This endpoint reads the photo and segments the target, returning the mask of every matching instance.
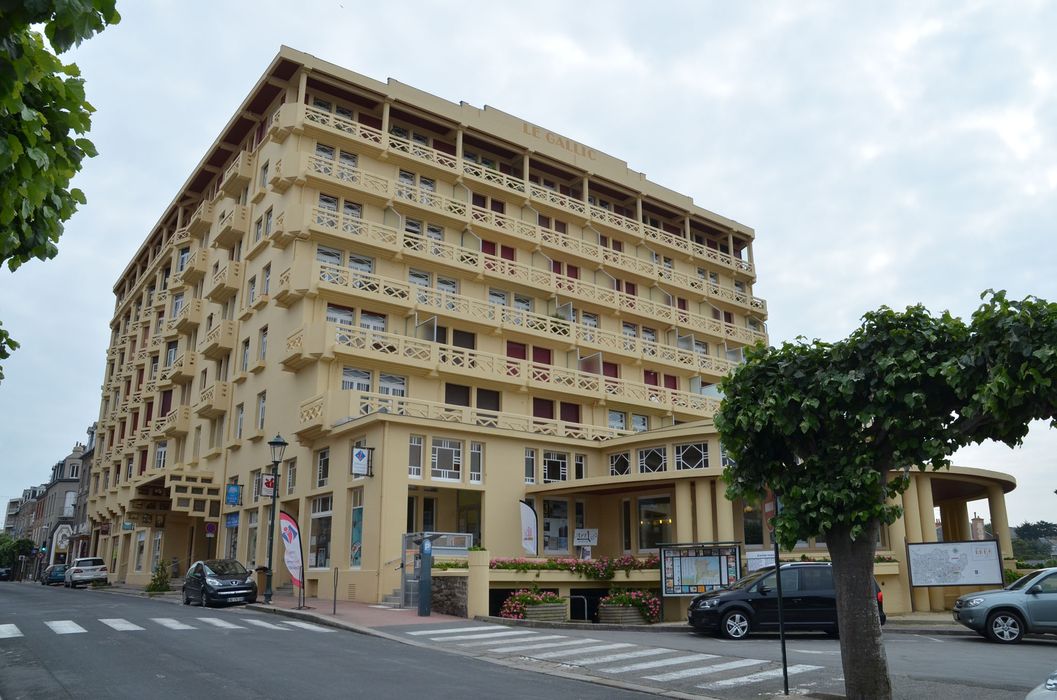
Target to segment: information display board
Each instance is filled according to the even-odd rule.
[[[663,545],[660,549],[662,580],[662,595],[667,597],[692,596],[726,586],[741,577],[740,545],[732,543],[713,543],[711,544],[685,544]]]
[[[910,583],[912,587],[980,585],[1000,585],[1004,583],[1001,558],[997,541],[991,540],[940,542],[907,544]]]

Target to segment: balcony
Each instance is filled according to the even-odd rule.
[[[192,213],[187,227],[192,237],[201,238],[209,233],[215,220],[216,210],[214,203],[210,200],[201,202],[199,206]]]
[[[520,178],[514,177],[474,162],[463,160],[463,174],[473,180],[499,189],[503,194],[508,195],[512,193],[524,198],[527,190],[525,181]]]
[[[585,201],[579,200],[542,186],[529,182],[529,193],[532,199],[562,213],[574,214],[585,219],[589,216],[588,205]]]
[[[208,250],[201,249],[190,255],[186,261],[182,270],[178,270],[174,275],[173,280],[174,285],[187,286],[191,286],[204,278],[207,269],[208,261]]]
[[[453,199],[415,185],[404,183],[396,183],[394,189],[394,197],[396,201],[406,202],[426,210],[435,215],[440,215],[463,224],[467,219],[470,205],[466,202]]]
[[[193,379],[197,370],[197,355],[191,351],[178,356],[170,366],[163,369],[161,375],[161,380],[159,384],[168,384],[172,383],[179,384],[187,383]]]
[[[190,409],[187,405],[174,408],[168,415],[158,420],[161,422],[161,433],[167,437],[174,437],[186,435],[190,427]]]
[[[201,299],[194,298],[188,301],[184,304],[177,315],[168,322],[168,327],[182,333],[189,333],[201,324],[203,313],[203,303]]]
[[[291,117],[284,117],[292,119],[295,131],[299,124],[329,133],[352,139],[363,145],[370,147],[378,154],[385,149],[388,142],[385,134],[378,129],[326,111],[307,105],[292,105],[298,111]],[[291,105],[284,105],[285,110]]]
[[[220,189],[230,197],[237,197],[244,187],[252,180],[254,159],[252,154],[246,151],[241,151],[235,159],[226,169],[220,183]]]
[[[212,246],[230,249],[243,240],[249,229],[249,208],[244,205],[234,205],[232,209],[220,216],[218,231]]]
[[[371,198],[377,203],[381,204],[388,200],[392,192],[392,181],[384,177],[367,173],[358,168],[316,155],[311,155],[304,158],[302,171],[306,173],[309,177],[322,180],[327,185],[337,184],[341,186],[350,188]]]
[[[235,348],[237,332],[237,323],[232,320],[223,320],[208,330],[199,348],[201,353],[208,358],[216,360],[220,359]]]
[[[215,418],[227,412],[231,393],[231,384],[227,382],[216,382],[202,391],[200,399],[194,408],[195,414],[203,418]]]
[[[456,156],[436,149],[409,139],[398,137],[389,133],[388,138],[388,146],[390,153],[418,163],[428,165],[447,173],[453,173],[457,168]]]
[[[214,274],[207,287],[206,295],[212,302],[222,303],[238,292],[242,284],[243,262],[229,261],[225,266],[218,269]]]
[[[373,414],[391,414],[425,420],[434,420],[496,429],[505,432],[521,432],[590,441],[601,441],[633,434],[629,431],[613,429],[606,427],[537,418],[525,415],[477,409],[391,395],[345,391],[330,391],[310,398],[299,405],[298,416],[300,427],[295,433],[302,442],[316,440],[328,434],[335,428],[346,424],[355,419]]]

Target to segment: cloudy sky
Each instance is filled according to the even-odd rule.
[[[756,228],[757,294],[768,299],[772,342],[803,336],[834,340],[846,336],[866,309],[922,302],[933,311],[969,315],[987,287],[1057,299],[1057,256],[1052,241],[1057,215],[1057,2],[852,3],[816,2],[454,2],[365,3],[356,0],[232,3],[180,1],[118,3],[124,20],[66,56],[80,65],[96,114],[91,136],[100,151],[76,180],[90,201],[67,226],[57,259],[0,272],[0,320],[23,347],[3,365],[7,378],[0,386],[0,499],[15,497],[27,486],[42,482],[97,417],[115,280],[124,265],[282,43],[380,80],[392,77],[450,100],[496,107],[618,157],[662,185],[690,194],[698,204]],[[1021,486],[1008,496],[1010,522],[1057,518],[1057,431],[1038,423],[1020,449],[986,444],[959,452],[955,463],[1011,472]]]

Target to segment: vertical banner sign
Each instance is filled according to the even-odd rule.
[[[302,573],[303,569],[302,562],[302,550],[299,529],[297,522],[291,515],[285,512],[280,512],[280,535],[285,547],[284,562],[291,576],[294,585],[299,588],[303,588]]]
[[[241,486],[237,484],[227,484],[225,491],[225,505],[240,505],[241,501]]]
[[[272,473],[268,472],[261,475],[261,496],[267,498],[272,498],[274,493],[275,483],[275,479]]]
[[[523,550],[534,557],[537,553],[537,517],[533,508],[529,504],[520,501],[521,519],[522,542]]]
[[[351,463],[351,472],[353,476],[371,476],[371,459],[373,448],[354,447],[352,452]]]

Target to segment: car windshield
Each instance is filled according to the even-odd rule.
[[[727,589],[734,590],[746,588],[752,585],[765,576],[770,573],[773,573],[773,567],[768,567],[768,568],[755,572],[744,577],[727,586]]]
[[[1037,571],[1026,575],[1005,587],[1005,590],[1018,590],[1024,588],[1031,580],[1035,578],[1039,572]]]
[[[87,559],[81,559],[77,561],[76,565],[86,567],[99,566],[103,566],[103,560],[100,558],[89,558]]]
[[[234,575],[244,575],[248,573],[244,566],[239,562],[235,560],[215,560],[206,562],[205,563],[206,568],[215,574],[223,576]]]

